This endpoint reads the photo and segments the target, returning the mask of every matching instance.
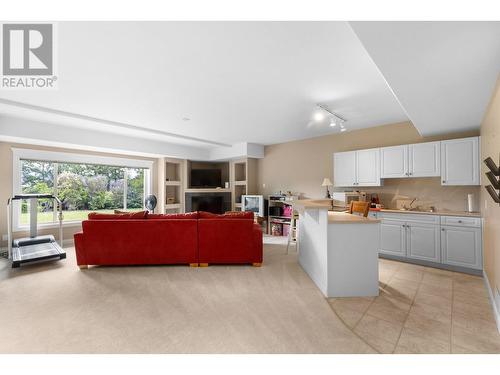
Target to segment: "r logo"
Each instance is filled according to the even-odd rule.
[[[18,76],[26,75],[37,76],[53,75],[53,24],[3,24],[3,76],[13,75]]]

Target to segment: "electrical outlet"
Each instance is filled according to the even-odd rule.
[[[5,234],[3,235],[2,236],[2,241],[7,241],[8,240],[8,236],[9,235]]]

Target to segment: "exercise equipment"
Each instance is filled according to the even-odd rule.
[[[66,254],[62,247],[63,243],[63,233],[62,224],[63,218],[61,201],[54,194],[19,194],[8,199],[7,207],[8,213],[8,254],[9,258],[12,262],[12,268],[20,267],[23,263],[51,260],[58,260],[66,258]],[[53,235],[38,235],[38,199],[51,199],[58,205],[59,237],[59,245],[56,241]],[[22,238],[13,240],[12,235],[13,201],[30,200],[30,237]]]

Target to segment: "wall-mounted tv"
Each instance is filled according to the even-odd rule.
[[[194,188],[213,188],[222,187],[221,169],[191,169],[191,173],[190,186]]]

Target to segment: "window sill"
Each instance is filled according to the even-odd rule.
[[[45,224],[39,224],[38,227],[39,230],[48,229],[59,228],[59,223],[47,223]],[[63,228],[76,227],[81,226],[82,221],[70,221],[66,222],[62,222],[64,223],[62,224]],[[30,228],[29,225],[24,225],[26,226],[21,226],[13,228],[13,232],[29,232]]]

